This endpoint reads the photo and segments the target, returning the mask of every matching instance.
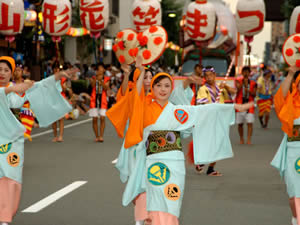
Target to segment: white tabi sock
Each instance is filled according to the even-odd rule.
[[[9,224],[5,222],[1,222],[3,223],[0,223],[2,225],[7,225]]]
[[[293,217],[292,218],[292,225],[298,225],[297,220],[297,218]]]
[[[140,221],[136,221],[136,225],[144,225],[144,221],[142,220]]]

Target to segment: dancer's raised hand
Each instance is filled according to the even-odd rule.
[[[34,85],[34,81],[27,80],[22,83],[18,84],[5,88],[5,93],[7,94],[12,92],[23,93],[24,93]]]

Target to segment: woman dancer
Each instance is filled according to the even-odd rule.
[[[184,157],[181,146],[180,132],[183,135],[192,131],[196,147],[200,141],[202,145],[213,146],[213,149],[205,148],[195,148],[195,163],[206,163],[230,157],[232,157],[232,154],[228,131],[230,125],[234,123],[234,108],[241,110],[247,110],[252,104],[242,106],[238,105],[222,105],[216,104],[201,106],[176,106],[168,101],[173,88],[173,81],[171,76],[165,73],[160,73],[153,77],[151,84],[151,94],[146,96],[143,87],[144,71],[143,69],[137,83],[137,88],[133,90],[134,98],[134,109],[125,138],[125,142],[124,147],[131,151],[133,147],[136,151],[136,160],[134,168],[129,178],[123,197],[123,205],[127,205],[137,196],[146,190],[146,196],[148,216],[152,221],[153,225],[163,224],[165,225],[170,224],[174,225],[178,224],[178,219],[183,195],[185,171],[184,162]],[[216,129],[219,133],[216,136]],[[222,113],[222,117],[217,115]]]
[[[21,191],[23,163],[24,161],[24,135],[25,128],[14,116],[9,108],[18,108],[22,107],[25,101],[29,101],[32,110],[35,114],[39,122],[41,127],[47,126],[71,110],[71,106],[66,102],[60,94],[60,90],[57,89],[57,81],[63,76],[67,76],[66,72],[60,72],[42,81],[34,83],[30,81],[14,85],[9,82],[15,69],[15,60],[10,57],[4,56],[0,58],[0,127],[5,129],[0,129],[0,216],[0,225],[6,225],[11,222],[13,217],[17,211],[20,199]],[[16,93],[25,93],[21,96]]]
[[[145,95],[149,94],[150,90],[150,86],[153,75],[153,71],[147,67],[143,67],[141,64],[142,59],[138,57],[136,64],[136,69],[131,72],[129,65],[122,64],[122,69],[124,72],[124,79],[118,94],[118,103],[111,109],[107,113],[108,118],[112,121],[120,137],[124,137],[124,133],[127,129],[133,109],[133,91],[136,87],[136,82],[141,72],[139,71],[144,71],[145,75],[143,81],[143,86],[145,91]],[[116,164],[116,168],[120,171],[120,175],[121,181],[125,183],[130,175],[135,165],[136,153],[134,147],[129,150],[124,148],[124,144],[123,144]],[[190,83],[193,82],[193,79],[189,79],[184,82],[180,82],[174,90],[170,99],[174,104],[187,104],[191,101],[192,95],[192,90],[188,88]],[[137,196],[134,200],[135,208],[135,219],[137,225],[142,224],[143,222],[148,216],[146,209],[146,200],[145,191]]]
[[[292,225],[300,225],[300,137],[299,133],[300,123],[300,69],[295,67],[290,67],[288,75],[281,85],[274,98],[275,108],[278,117],[282,124],[282,129],[284,133],[284,137],[278,150],[271,164],[272,165],[279,170],[280,174],[284,179],[286,184],[289,197],[290,206],[292,213]]]

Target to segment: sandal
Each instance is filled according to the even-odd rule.
[[[213,172],[207,174],[207,176],[213,176],[220,177],[224,175],[222,174],[221,173],[217,171],[213,171]]]
[[[196,168],[197,173],[201,174],[202,172],[203,174],[204,169],[204,165],[196,165],[195,170]]]

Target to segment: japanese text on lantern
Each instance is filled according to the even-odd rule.
[[[206,33],[201,32],[201,27],[208,27],[207,16],[206,14],[201,14],[201,11],[195,9],[195,13],[187,12],[187,16],[188,20],[187,19],[188,29],[191,38],[197,38],[199,37],[204,38],[206,35]],[[193,27],[193,28],[191,27],[192,25]],[[194,20],[189,20],[192,19]]]
[[[20,28],[21,24],[21,17],[20,13],[14,13],[13,10],[9,10],[9,5],[2,3],[1,6],[1,14],[2,24],[0,24],[0,30],[7,31],[7,30],[11,30],[14,32],[18,32]],[[9,23],[9,18],[12,14],[13,20],[13,21],[11,25],[7,24]]]
[[[69,28],[69,24],[68,22],[70,18],[69,15],[70,8],[66,5],[65,4],[65,8],[61,13],[56,16],[57,7],[58,6],[46,3],[44,5],[43,18],[44,20],[43,29],[46,30],[47,22],[49,25],[49,32],[52,33],[59,33]],[[56,31],[55,28],[55,24],[63,24],[60,30]],[[60,21],[55,21],[58,19],[60,19]]]
[[[297,18],[296,29],[296,33],[300,33],[300,13],[299,13]]]
[[[257,17],[259,19],[259,23],[258,26],[246,32],[255,32],[259,31],[263,28],[264,24],[264,13],[259,10],[255,10],[257,11],[238,11],[239,17],[242,18],[240,19],[254,16]]]
[[[136,17],[140,17],[138,18],[141,20],[143,21],[137,21],[139,20],[134,19],[134,22],[133,20],[135,26],[138,31],[141,30],[141,26],[150,26],[157,25],[158,22],[156,16],[159,14],[160,10],[161,9],[157,9],[157,11],[154,7],[150,6],[148,11],[141,11],[143,10],[139,7],[136,7],[133,11],[132,13],[135,19]]]
[[[100,30],[104,29],[104,19],[102,14],[104,7],[101,1],[96,1],[89,3],[83,1],[85,0],[81,0],[81,6],[80,8],[83,13],[82,13],[80,17],[84,27],[85,27],[92,30]],[[87,22],[86,24],[87,17],[86,19],[88,13],[89,23],[90,21],[90,27],[87,27]],[[99,13],[101,14],[97,17],[96,17],[95,13]]]

